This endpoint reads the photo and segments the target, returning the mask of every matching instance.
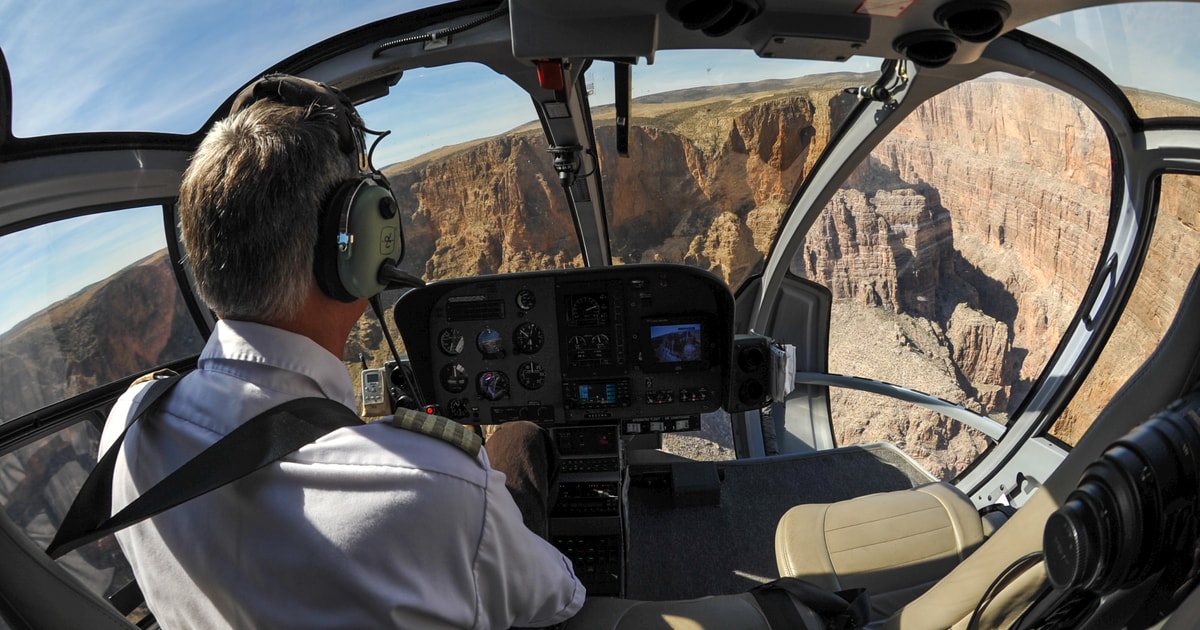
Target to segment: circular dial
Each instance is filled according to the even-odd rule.
[[[489,370],[480,373],[477,377],[476,382],[477,391],[485,400],[494,401],[508,396],[510,387],[508,376],[501,371]]]
[[[478,335],[476,339],[477,348],[485,358],[496,358],[503,357],[504,353],[502,336],[499,332],[489,327],[485,327]]]
[[[536,362],[531,360],[520,365],[517,370],[517,377],[518,381],[525,389],[534,390],[541,388],[545,382],[546,376],[544,368]]]
[[[577,324],[600,324],[604,323],[604,317],[603,307],[599,300],[592,296],[588,295],[577,296],[570,301],[568,313],[570,319]]]
[[[444,354],[452,356],[459,354],[463,350],[465,343],[464,337],[458,329],[454,328],[445,328],[440,333],[438,339],[439,347]]]
[[[459,393],[466,389],[469,382],[469,377],[465,367],[457,363],[449,363],[442,368],[440,374],[440,380],[443,387],[450,393]]]
[[[523,311],[531,310],[536,304],[536,298],[534,293],[528,289],[523,289],[516,294],[515,301],[518,308]]]
[[[525,354],[533,354],[542,348],[545,340],[545,335],[541,328],[536,324],[532,322],[524,322],[518,326],[514,332],[513,339],[514,348],[517,352]]]
[[[469,416],[469,402],[467,398],[451,398],[447,404],[447,415],[452,419],[460,419]]]

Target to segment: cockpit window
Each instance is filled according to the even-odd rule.
[[[104,418],[92,410],[86,413],[74,423],[60,431],[0,456],[0,508],[8,519],[23,531],[35,545],[42,549],[48,547],[77,494],[96,462],[100,433],[98,426]],[[133,581],[132,572],[114,537],[110,535],[69,553],[58,560],[60,566],[95,594],[108,598]]]
[[[428,282],[443,279],[583,266],[579,243],[567,203],[546,151],[546,142],[528,94],[505,77],[480,64],[462,63],[449,66],[409,70],[388,96],[358,107],[369,128],[392,130],[379,144],[373,159],[388,178],[401,211],[406,247],[401,269]],[[369,309],[358,323],[343,356],[358,387],[362,360],[379,367],[392,358],[375,315]],[[404,351],[396,330],[389,322],[396,344]],[[396,296],[385,295],[384,303],[390,305]]]
[[[959,404],[1004,426],[1020,407],[1065,335],[1094,275],[1108,228],[1112,188],[1109,138],[1093,113],[1078,99],[1040,83],[997,73],[955,87],[923,103],[884,139],[834,196],[813,225],[790,270],[828,287],[834,296],[829,339],[829,372],[889,382]],[[986,435],[956,421],[889,399],[840,388],[831,392],[834,432],[839,445],[893,441],[936,476],[951,480],[988,447]]]
[[[1069,445],[1074,445],[1096,418],[1121,385],[1128,381],[1159,344],[1175,318],[1191,278],[1200,265],[1200,227],[1197,223],[1196,208],[1200,207],[1200,177],[1178,174],[1168,174],[1161,177],[1157,213],[1146,262],[1112,335],[1087,377],[1062,414],[1050,428],[1049,435]]]
[[[587,80],[594,86],[593,107],[605,197],[610,209],[610,232],[614,262],[629,264],[655,262],[684,263],[711,271],[735,289],[760,268],[776,236],[781,219],[798,187],[856,101],[845,89],[875,82],[880,61],[868,59],[834,63],[759,58],[749,51],[661,51],[653,64],[633,67],[629,157],[617,156],[613,106],[596,107],[612,100],[611,76],[593,68]]]
[[[407,248],[401,268],[426,280],[581,266],[582,260],[573,220],[546,151],[546,142],[528,93],[484,65],[466,63],[407,72],[389,96],[359,107],[368,127],[393,130],[378,146],[374,159],[390,180],[402,213]]]
[[[1143,118],[1183,116],[1200,116],[1200,69],[1195,62],[1200,45],[1200,33],[1195,26],[1200,20],[1200,5],[1181,2],[1148,2],[1094,7],[1056,15],[1025,25],[1022,29],[1058,45],[1097,66],[1119,85],[1133,104],[1137,114]]]
[[[0,422],[5,422],[83,392],[199,352],[203,342],[180,293],[167,254],[163,226],[163,208],[154,206],[81,216],[34,227],[0,237],[0,259],[5,261],[4,273],[0,275],[0,392]]]

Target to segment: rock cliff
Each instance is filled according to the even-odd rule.
[[[819,215],[791,268],[829,287],[835,297],[830,370],[892,381],[964,404],[1002,422],[1018,405],[1072,319],[1107,229],[1110,166],[1106,136],[1088,112],[1068,97],[1022,81],[984,79],[950,90],[924,105],[881,143]],[[761,265],[793,194],[855,101],[840,89],[857,78],[841,76],[837,81],[777,82],[658,96],[635,101],[629,158],[616,157],[611,109],[598,112],[596,126],[614,256],[621,262],[679,261],[709,269],[735,288]],[[581,265],[576,232],[539,130],[526,127],[386,168],[405,218],[407,271],[430,279]],[[184,324],[182,301],[163,300],[172,278],[161,254],[75,296],[3,335],[0,376],[4,384],[3,418],[13,417],[61,397],[163,361],[168,347],[198,347]],[[987,445],[981,434],[884,399],[834,391],[839,442],[887,440],[900,444],[943,477],[962,469]],[[1150,324],[1169,318],[1167,293],[1191,258],[1167,252],[1146,267],[1175,270],[1146,281],[1149,305],[1137,315]],[[376,329],[357,332],[346,359],[382,349]],[[1195,214],[1176,213],[1163,228],[1194,235]],[[1197,207],[1191,183],[1163,193],[1183,207]],[[1100,402],[1123,377],[1114,370],[1107,385],[1087,394]],[[1077,435],[1089,412],[1079,412],[1063,435]],[[1136,332],[1123,344],[1146,346]]]

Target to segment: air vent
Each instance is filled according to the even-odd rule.
[[[951,32],[942,30],[923,30],[907,34],[896,39],[893,45],[895,50],[920,67],[931,68],[941,67],[950,61],[956,53],[958,48],[958,40]]]
[[[504,304],[502,300],[488,300],[484,301],[471,301],[451,302],[446,305],[446,318],[448,322],[461,321],[473,321],[502,319],[504,315]]]
[[[761,0],[670,0],[665,8],[671,16],[689,30],[699,30],[712,37],[719,37],[727,34],[758,16],[763,9]]]
[[[940,7],[934,12],[934,18],[942,25],[963,41],[981,43],[989,41],[999,35],[1003,29],[1005,20],[1011,15],[1011,8],[1008,3],[1002,0],[956,0]]]

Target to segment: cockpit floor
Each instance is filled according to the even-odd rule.
[[[635,483],[627,484],[627,523],[626,598],[650,600],[683,599],[740,592],[778,577],[774,551],[775,526],[784,513],[794,505],[805,503],[830,503],[868,494],[905,489],[934,481],[931,476],[890,444],[844,447],[825,452],[713,463],[720,472],[719,491],[714,487],[709,495],[697,494],[702,505],[680,507],[687,498],[674,495],[669,487],[647,487]],[[629,473],[636,477],[639,468],[633,464]]]

